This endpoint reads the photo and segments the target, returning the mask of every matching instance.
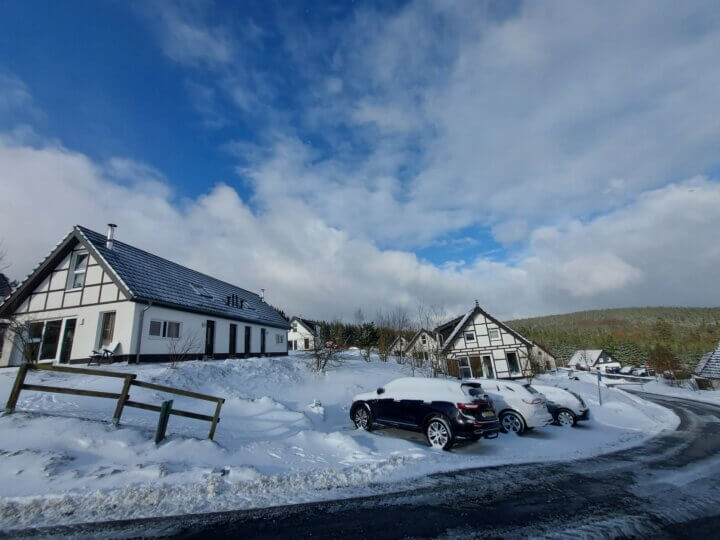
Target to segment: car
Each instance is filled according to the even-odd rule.
[[[545,405],[546,399],[529,384],[495,379],[486,379],[477,378],[468,380],[481,383],[484,392],[488,395],[495,405],[502,431],[507,433],[524,434],[527,430],[552,424],[553,420]]]
[[[632,365],[628,365],[623,367],[619,370],[619,373],[624,375],[628,375],[632,374],[632,371],[637,368],[636,367]]]
[[[532,384],[533,388],[545,396],[547,410],[552,416],[556,424],[565,427],[571,427],[576,425],[578,421],[584,421],[589,419],[590,415],[589,409],[580,395],[567,389],[551,386]]]
[[[655,371],[651,369],[647,366],[642,366],[640,367],[635,368],[631,371],[631,375],[635,376],[644,377],[654,376],[655,375]]]
[[[494,438],[498,436],[500,425],[492,402],[478,383],[437,378],[408,377],[393,380],[374,391],[356,395],[350,409],[350,416],[356,428],[369,431],[378,426],[392,427],[424,433],[429,446],[447,451],[460,439],[476,441],[482,438]]]
[[[612,366],[608,367],[605,369],[605,373],[612,374],[619,374],[620,372],[621,367],[618,365],[616,366]]]

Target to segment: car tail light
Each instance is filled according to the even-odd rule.
[[[522,398],[522,401],[528,404],[540,404],[544,402],[543,398],[537,397],[535,398],[529,398],[531,399],[526,398]]]
[[[457,403],[457,408],[462,411],[468,411],[477,410],[480,408],[480,404],[470,403]]]

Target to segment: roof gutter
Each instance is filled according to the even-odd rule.
[[[137,344],[135,364],[139,364],[140,360],[140,355],[142,338],[144,322],[144,317],[145,313],[152,305],[152,301],[148,301],[147,306],[143,308],[140,314],[139,327],[138,326]]]

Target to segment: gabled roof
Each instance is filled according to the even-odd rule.
[[[696,369],[696,373],[700,376],[715,379],[720,379],[720,342],[717,347],[713,352],[707,353],[702,357]]]
[[[398,335],[393,341],[390,346],[389,349],[389,350],[393,350],[394,349],[396,344],[399,340],[403,340],[407,341],[407,340],[404,336],[400,335]],[[406,347],[403,347],[403,351],[405,348]]]
[[[457,322],[452,332],[444,342],[440,351],[444,351],[451,347],[460,332],[467,324],[470,319],[474,318],[477,314],[481,314],[489,320],[495,323],[498,327],[503,329],[508,333],[514,336],[526,345],[532,347],[532,342],[485,311],[476,302],[475,307],[464,315],[436,328],[436,332],[447,329],[451,323]]]
[[[425,329],[420,329],[410,340],[407,344],[405,348],[405,351],[409,351],[411,349],[415,342],[423,333],[428,335],[431,339],[435,339],[431,333]]]
[[[92,255],[131,301],[148,302],[182,310],[287,329],[290,325],[283,317],[256,294],[162,258],[114,239],[112,250],[106,247],[106,236],[81,226],[75,226],[72,231],[31,274],[2,307],[1,312],[5,311],[6,305],[13,311],[49,272],[53,269],[79,241]]]
[[[307,319],[295,316],[293,316],[290,321],[291,322],[296,321],[303,325],[307,330],[313,334],[315,334],[317,329],[317,322]]]
[[[586,367],[590,367],[595,365],[604,351],[611,359],[613,356],[602,349],[598,350],[577,350],[569,360],[568,365],[582,365]]]

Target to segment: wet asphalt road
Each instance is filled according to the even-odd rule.
[[[677,430],[663,434],[637,447],[598,457],[561,464],[538,464],[478,469],[429,476],[407,484],[394,493],[334,501],[253,510],[58,527],[13,532],[0,537],[50,536],[135,538],[140,537],[220,538],[398,538],[509,537],[612,538],[625,537],[656,538],[720,538],[720,406],[679,399],[640,394],[645,398],[671,408],[682,420]]]

